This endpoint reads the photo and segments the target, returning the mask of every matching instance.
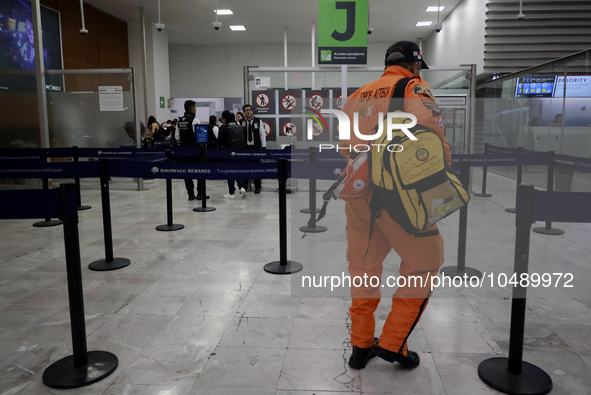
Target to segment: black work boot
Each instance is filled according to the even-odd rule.
[[[352,348],[352,353],[348,363],[351,368],[356,369],[363,369],[366,365],[369,360],[370,359],[375,357],[374,350],[379,340],[378,338],[374,338],[376,344],[368,348],[362,348],[354,346]]]
[[[374,349],[374,354],[383,359],[391,363],[395,362],[399,362],[403,367],[410,369],[416,368],[420,363],[420,359],[419,355],[415,352],[411,351],[407,351],[407,356],[387,350],[376,345]]]

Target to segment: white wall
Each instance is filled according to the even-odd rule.
[[[146,35],[148,66],[148,105],[149,115],[154,115],[160,124],[170,118],[170,110],[167,103],[171,96],[170,91],[168,39],[168,30],[165,29],[159,33],[154,25],[156,23],[152,21],[146,21]],[[165,107],[160,109],[160,97],[164,97],[165,101]]]
[[[444,28],[438,33],[433,32],[423,43],[423,48],[422,52],[428,65],[444,66],[466,64],[477,64],[477,73],[483,73],[484,55],[486,8],[487,0],[463,0],[442,23]]]
[[[283,67],[284,63],[283,44],[253,44],[249,45],[169,45],[170,67],[170,91],[171,97],[243,97],[243,66]],[[288,44],[288,66],[297,67],[311,67],[311,45],[299,44]],[[368,50],[368,66],[382,66],[385,52],[392,43],[388,42],[369,43]],[[340,83],[339,76],[337,87]]]

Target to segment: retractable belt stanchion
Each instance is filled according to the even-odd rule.
[[[487,166],[483,166],[482,187],[482,192],[480,193],[475,193],[472,195],[479,197],[491,197],[494,195],[486,192],[487,176]],[[485,142],[484,153],[488,155],[489,144]]]
[[[105,259],[95,261],[89,264],[89,269],[96,271],[107,271],[119,269],[127,266],[130,264],[130,260],[126,258],[113,258],[113,247],[111,221],[109,186],[109,180],[108,159],[99,159],[100,178],[101,188],[101,195],[103,219],[104,240],[105,248]]]
[[[466,252],[467,230],[468,204],[467,204],[460,208],[459,230],[458,243],[458,259],[456,267],[450,266],[444,267],[440,270],[443,276],[456,277],[460,277],[464,278],[469,277],[475,277],[482,278],[483,274],[479,270],[468,267],[465,266]],[[467,190],[469,190],[470,176],[470,162],[467,160],[462,160],[461,165],[461,182]]]
[[[309,208],[300,209],[300,212],[303,213],[308,214],[313,212],[317,214],[321,210],[316,208],[316,200],[315,202],[316,194],[316,179],[309,178]],[[309,162],[314,163],[316,159],[315,147],[309,147]],[[310,231],[311,234],[315,232]],[[312,200],[314,197],[314,201]]]
[[[43,221],[36,222],[32,225],[35,227],[49,227],[63,224],[61,220],[53,220],[50,218],[44,218],[46,219]],[[42,149],[40,153],[40,157],[41,163],[45,166],[47,162],[47,157],[48,157],[46,149]],[[49,189],[49,184],[47,178],[42,178],[42,187],[45,191]]]
[[[299,228],[300,231],[307,233],[319,233],[326,232],[327,228],[323,226],[316,225],[316,213],[321,211],[316,209],[316,179],[310,177],[309,184],[309,208],[308,213],[310,213],[310,218],[307,225]],[[314,147],[310,147],[309,158],[309,163],[313,164],[316,163],[317,153],[317,149]],[[299,211],[303,212],[302,210]]]
[[[202,205],[199,207],[193,208],[193,212],[209,212],[217,210],[215,207],[207,207],[207,203],[206,180],[204,179],[198,179],[197,181],[199,184],[199,189],[201,192],[201,201]],[[205,157],[205,147],[201,145],[200,150],[200,162],[203,162]]]
[[[174,231],[183,229],[185,225],[179,224],[173,224],[173,214],[172,191],[172,179],[168,178],[166,180],[166,189],[167,211],[167,224],[159,225],[154,229],[161,231]],[[172,162],[171,161],[171,150],[166,150],[166,154],[168,163]]]
[[[547,187],[547,191],[552,192],[554,185],[554,158],[555,152],[551,150],[548,154],[548,170]],[[556,228],[552,228],[552,222],[547,220],[544,227],[536,227],[532,230],[537,233],[549,235],[559,235],[564,234],[564,230]]]
[[[78,178],[75,178],[75,183],[78,189],[78,210],[86,210],[91,209],[91,206],[81,204],[81,191],[80,178],[76,177]],[[79,161],[79,156],[78,147],[73,145],[72,150],[73,160],[76,163],[80,162]]]
[[[482,381],[494,389],[512,395],[543,395],[549,393],[552,388],[552,381],[549,375],[538,367],[522,360],[526,306],[526,296],[527,288],[521,286],[521,281],[513,286],[509,351],[509,358],[500,357],[487,359],[479,364],[478,374]],[[521,274],[528,274],[528,267],[530,232],[531,224],[534,220],[534,186],[520,185],[517,188],[517,212],[514,269],[517,278],[522,279]]]
[[[518,165],[517,178],[517,185],[520,185],[522,182],[522,165]],[[516,213],[516,208],[506,208],[505,211],[511,213]],[[521,155],[523,152],[524,147],[518,147],[518,155]]]
[[[270,262],[263,267],[265,271],[272,274],[289,274],[298,272],[302,270],[303,266],[301,263],[287,260],[287,219],[286,188],[288,171],[287,173],[287,159],[278,159],[279,191],[279,203],[280,251],[280,261]]]
[[[61,188],[63,228],[64,233],[69,304],[73,354],[53,363],[44,372],[42,378],[44,384],[49,387],[59,389],[77,388],[92,384],[101,380],[115,371],[118,365],[118,359],[114,354],[104,351],[87,351],[83,294],[78,227],[76,184],[63,184]]]

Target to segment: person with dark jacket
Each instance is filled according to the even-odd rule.
[[[236,123],[234,114],[227,110],[222,113],[222,119],[223,125],[219,128],[218,143],[221,149],[245,149],[245,128]],[[247,194],[245,188],[245,183],[243,179],[228,179],[228,184],[229,192],[223,196],[227,199],[234,199],[236,190],[234,183],[238,184],[239,193],[242,198],[246,198]]]
[[[208,133],[208,148],[211,149],[215,149],[219,148],[218,142],[219,128],[217,125],[217,119],[215,115],[211,115],[209,118]]]
[[[183,117],[179,118],[177,123],[180,139],[180,147],[187,147],[196,146],[195,125],[200,123],[199,119],[195,117],[196,111],[196,102],[192,100],[187,100],[184,104],[185,112]],[[188,200],[191,201],[196,199],[201,200],[200,182],[197,186],[197,196],[195,196],[194,189],[194,183],[192,179],[185,179],[185,184],[188,195]]]
[[[266,135],[263,127],[262,127],[260,119],[256,118],[254,115],[252,106],[250,104],[246,104],[242,107],[245,117],[242,121],[241,125],[245,127],[246,131],[246,148],[255,150],[266,149]],[[254,182],[255,189],[254,194],[260,194],[262,184],[261,179],[255,179]]]

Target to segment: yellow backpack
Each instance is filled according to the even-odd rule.
[[[371,182],[373,186],[373,194],[370,206],[372,214],[370,224],[370,239],[377,213],[382,209],[410,235],[426,229],[468,203],[470,196],[468,192],[445,161],[443,141],[438,134],[420,124],[408,129],[418,140],[412,140],[401,130],[392,130],[392,139],[388,141],[386,132],[372,144],[371,157]],[[404,97],[404,90],[410,79],[402,79],[397,84],[392,101],[399,97]],[[402,151],[397,152],[399,146],[403,147]],[[398,124],[405,123],[400,118]],[[386,121],[384,121],[384,130],[386,130]]]

